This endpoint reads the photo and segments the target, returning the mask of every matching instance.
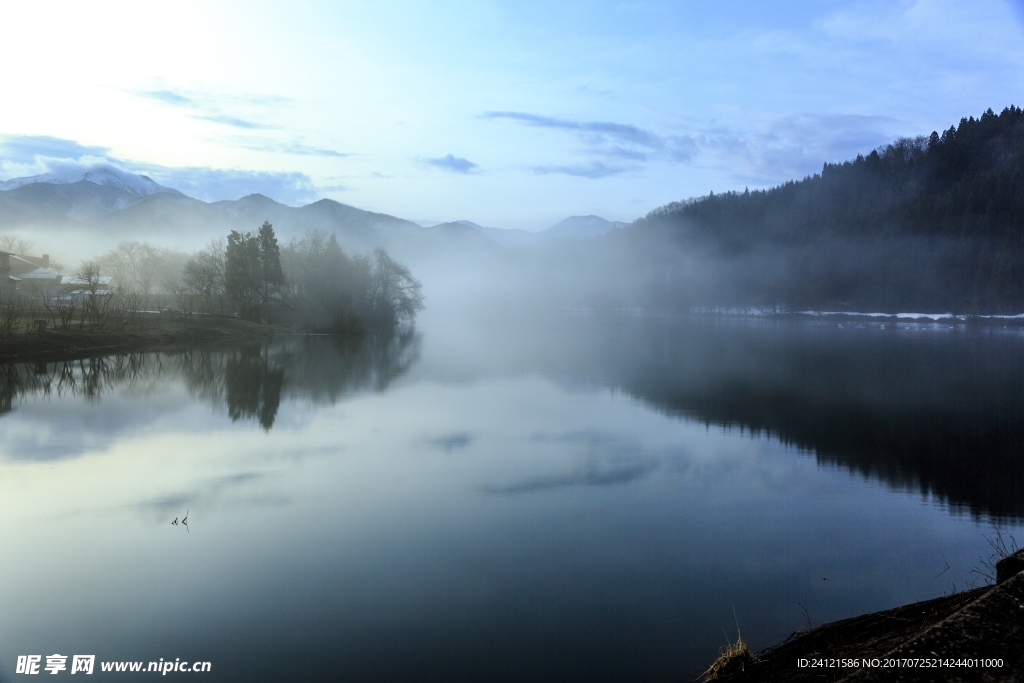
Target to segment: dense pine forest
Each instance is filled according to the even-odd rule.
[[[760,305],[841,310],[948,311],[971,314],[1024,313],[1024,110],[1011,105],[998,114],[989,109],[979,117],[962,118],[958,126],[912,139],[903,138],[851,161],[824,165],[821,173],[762,191],[728,192],[665,205],[639,220],[623,236],[661,265],[664,276],[655,283],[657,304],[678,307],[692,305]]]

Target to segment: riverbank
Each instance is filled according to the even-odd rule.
[[[617,308],[569,307],[562,310],[575,314],[610,314],[645,317],[707,319],[774,320],[825,322],[839,326],[872,326],[931,325],[939,327],[1024,328],[1024,313],[1011,315],[994,314],[928,313],[902,312],[895,313],[875,312],[792,310],[781,307],[713,307],[709,306],[677,311],[639,307]]]
[[[726,683],[839,681],[862,683],[896,680],[907,681],[955,681],[1018,682],[1024,680],[1024,549],[997,564],[998,584],[836,622],[792,635],[784,642],[758,653],[752,663],[749,658],[741,665],[739,657],[710,680]]]
[[[69,360],[101,354],[127,353],[150,351],[170,351],[200,344],[264,339],[274,335],[295,332],[292,328],[256,323],[229,317],[203,317],[188,321],[187,326],[181,318],[155,314],[147,316],[138,327],[79,328],[77,324],[68,329],[48,329],[43,332],[24,333],[0,338],[0,363]]]
[[[939,313],[915,312],[898,312],[894,313],[882,312],[791,310],[780,307],[698,307],[690,310],[691,315],[723,316],[734,317],[776,317],[820,319],[839,321],[881,322],[886,323],[908,322],[927,323],[932,322],[1007,325],[1024,325],[1024,313],[1012,315],[1004,314],[969,314],[946,312]]]

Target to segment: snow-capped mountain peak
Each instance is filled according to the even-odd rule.
[[[176,190],[160,185],[147,176],[131,173],[110,164],[99,163],[86,166],[76,164],[57,169],[47,173],[34,176],[16,178],[6,181],[0,181],[0,190],[6,191],[37,183],[64,185],[85,181],[100,186],[113,187],[140,197],[144,197],[163,192],[168,193],[181,194]]]

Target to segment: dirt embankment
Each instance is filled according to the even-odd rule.
[[[186,321],[179,317],[153,315],[147,317],[141,325],[129,328],[81,328],[77,324],[67,329],[48,329],[42,332],[23,333],[0,338],[0,363],[67,360],[100,354],[151,351],[167,351],[199,344],[252,340],[266,338],[277,334],[294,332],[290,329],[230,318],[212,317]]]
[[[794,634],[784,642],[757,654],[756,661],[744,656],[721,668],[714,680],[726,683],[840,681],[851,683],[869,683],[889,681],[980,681],[995,683],[1024,683],[1024,553],[1023,549],[997,564],[998,584],[931,600],[823,625],[811,630]]]

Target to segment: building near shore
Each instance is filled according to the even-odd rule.
[[[112,293],[114,279],[110,276],[100,276],[88,279],[65,275],[52,268],[49,255],[31,256],[0,251],[0,291],[14,292],[35,297],[47,297],[77,295],[106,295]]]
[[[19,279],[18,290],[33,295],[53,296],[60,291],[62,282],[62,274],[50,268],[49,255],[45,254],[41,257],[33,257],[11,254],[11,274]]]
[[[0,286],[10,291],[18,291],[34,295],[51,295],[57,293],[62,283],[62,275],[50,267],[49,255],[45,254],[40,257],[36,257],[0,251]]]
[[[0,291],[7,292],[11,292],[17,289],[17,285],[21,281],[11,273],[11,257],[16,255],[9,252],[0,251]]]
[[[88,279],[72,276],[62,276],[59,287],[61,292],[65,294],[82,295],[107,295],[113,293],[113,278],[110,276],[100,276]]]

